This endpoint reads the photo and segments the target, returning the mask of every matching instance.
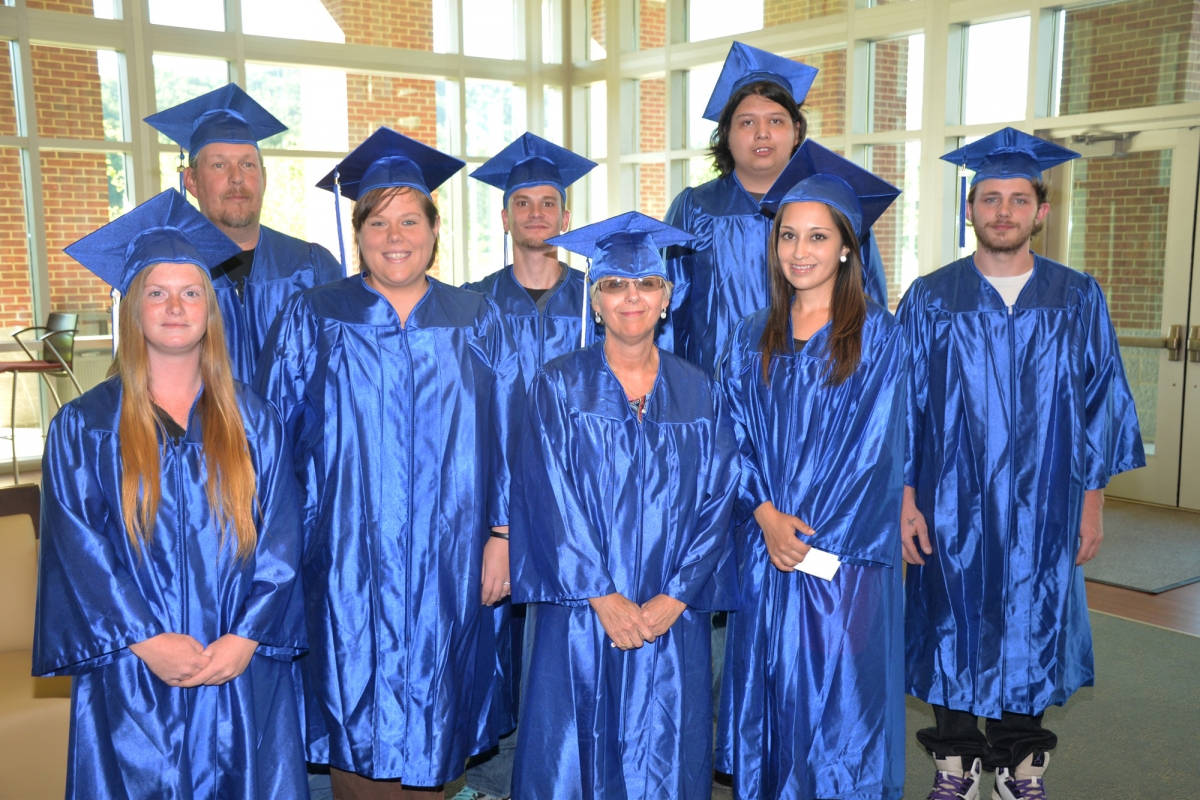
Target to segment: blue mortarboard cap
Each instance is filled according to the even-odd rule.
[[[240,248],[197,210],[176,189],[169,189],[65,248],[65,252],[124,295],[134,278],[143,268],[160,263],[191,263],[209,271],[240,252]]]
[[[503,201],[506,207],[512,193],[518,189],[532,186],[547,185],[555,187],[565,199],[566,188],[596,167],[596,163],[528,132],[521,136],[471,173],[472,177],[504,191]]]
[[[287,130],[285,125],[236,85],[232,83],[145,118],[145,122],[177,143],[194,157],[207,143],[218,142],[258,145],[259,141]]]
[[[1044,171],[1067,161],[1080,157],[1079,153],[1017,130],[1010,126],[943,156],[943,160],[974,171],[972,186],[986,179],[1026,178],[1030,180],[1040,180]]]
[[[318,182],[317,186],[332,192],[340,185],[341,195],[353,201],[372,189],[386,187],[410,187],[429,195],[454,174],[465,166],[464,162],[386,127],[380,127],[349,154],[328,174]]]
[[[652,276],[667,277],[664,263],[660,252],[662,248],[694,241],[696,237],[670,225],[658,221],[638,212],[628,212],[547,240],[547,244],[561,247],[591,259],[589,278],[594,281],[607,277],[641,278]]]
[[[721,113],[732,96],[739,90],[749,84],[764,81],[775,83],[788,91],[797,104],[802,104],[818,73],[818,69],[735,41],[725,61],[721,72],[703,115],[705,119],[719,123]]]
[[[838,209],[848,218],[857,236],[861,238],[901,193],[899,189],[853,162],[809,139],[804,142],[761,201],[762,207],[776,214],[784,204],[807,201],[821,202]]]

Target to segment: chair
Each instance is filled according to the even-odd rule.
[[[31,678],[37,575],[37,553],[36,526],[40,496],[39,486],[31,485],[0,488],[0,616],[0,800],[57,800],[65,795],[70,716],[70,678]]]
[[[33,373],[40,374],[51,394],[57,407],[61,408],[62,404],[50,377],[69,376],[78,393],[82,394],[82,389],[72,369],[74,338],[77,330],[78,314],[50,313],[46,326],[29,327],[11,334],[26,355],[29,360],[0,362],[0,374],[9,373],[13,374],[13,386],[10,413],[10,425],[14,483],[20,483],[15,425],[15,412],[17,392],[17,376],[21,373]],[[42,344],[42,358],[38,359],[21,338],[22,334],[37,332],[36,340]]]

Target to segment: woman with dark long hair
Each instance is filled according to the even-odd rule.
[[[777,212],[770,239],[771,305],[739,324],[720,372],[742,451],[743,478],[735,519],[741,598],[729,624],[720,734],[733,774],[738,799],[899,798],[904,776],[904,707],[898,525],[903,484],[907,361],[904,337],[890,314],[863,293],[859,256],[861,236],[900,192],[883,181],[811,141],[804,143],[763,203]]]
[[[71,246],[66,251],[121,292],[118,355],[108,380],[67,405],[51,423],[44,461],[42,531],[34,675],[74,675],[67,797],[156,799],[165,797],[262,799],[305,796],[307,781],[290,663],[306,648],[298,571],[301,548],[295,481],[282,426],[274,410],[232,377],[220,311],[208,272],[239,249],[176,192],[169,190]]]
[[[509,594],[507,535],[510,449],[525,394],[514,346],[492,299],[442,283],[428,275],[437,255],[440,216],[431,194],[464,163],[383,127],[347,156],[320,185],[354,199],[353,226],[360,262],[359,274],[299,294],[283,310],[259,365],[258,387],[280,410],[296,444],[296,472],[301,477],[304,527],[308,533],[304,569],[311,652],[305,660],[309,761],[330,766],[335,798],[442,797],[442,784],[462,774],[466,758],[494,746],[514,725],[491,714],[496,681],[496,634],[488,606]]]

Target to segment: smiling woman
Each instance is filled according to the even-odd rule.
[[[389,299],[404,322],[407,314],[425,292],[427,284],[426,274],[433,266],[439,246],[440,219],[438,210],[430,197],[410,187],[383,187],[369,190],[356,201],[352,221],[359,251],[360,271],[366,283]]]

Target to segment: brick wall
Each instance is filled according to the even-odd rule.
[[[1126,155],[1120,158],[1084,159],[1075,161],[1071,216],[1072,230],[1068,264],[1094,276],[1105,291],[1113,324],[1121,335],[1158,336],[1162,328],[1162,298],[1171,162],[1170,151],[1153,151]],[[1138,410],[1144,441],[1155,441],[1159,351],[1126,349],[1122,355]]]
[[[1197,101],[1200,94],[1200,7],[1191,0],[1136,0],[1067,12],[1065,27],[1061,87],[1061,113],[1070,114]]]
[[[871,130],[876,131],[905,130],[907,120],[907,82],[909,43],[907,38],[873,42],[873,66],[871,78],[872,111]]]
[[[764,0],[763,16],[764,27],[768,27],[846,12],[847,7],[846,0]]]
[[[32,9],[52,11],[90,16],[94,16],[93,0],[26,0],[26,7]]]
[[[20,158],[17,149],[0,149],[0,333],[34,324],[32,317],[32,301],[25,228]]]
[[[882,259],[887,282],[889,305],[894,311],[900,298],[900,287],[901,265],[904,244],[902,236],[906,221],[903,217],[904,205],[897,201],[880,218],[872,228]],[[869,169],[881,178],[903,189],[905,169],[917,169],[917,164],[907,165],[904,144],[874,146],[870,148]],[[916,220],[907,220],[910,229]]]
[[[606,32],[605,0],[589,0],[589,33],[590,39],[595,41],[599,46],[607,51]],[[585,58],[590,58],[590,41],[587,45],[588,52],[584,53]]]
[[[819,72],[802,107],[808,123],[808,136],[818,139],[845,135],[845,123],[846,54],[844,49],[809,54],[792,59],[816,68]]]
[[[638,85],[639,152],[662,152],[667,148],[666,135],[666,87],[664,78],[641,80]],[[661,164],[641,164],[638,169],[638,211],[661,220],[666,211],[667,203],[666,166]],[[638,0],[638,49],[643,50],[666,46],[666,0]]]

